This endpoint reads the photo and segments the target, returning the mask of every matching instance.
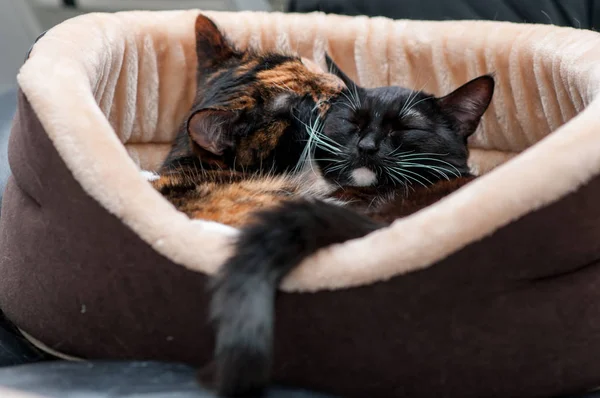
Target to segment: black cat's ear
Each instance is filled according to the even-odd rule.
[[[438,98],[438,102],[442,108],[444,112],[453,116],[457,122],[457,129],[460,135],[466,138],[474,133],[484,113],[487,109],[492,99],[495,84],[494,79],[491,75],[484,75],[470,81],[444,97]]]
[[[214,155],[220,156],[228,149],[233,148],[233,142],[231,128],[236,119],[237,114],[232,111],[208,109],[203,109],[193,113],[188,120],[187,125],[187,131],[191,139],[202,149],[209,152]]]
[[[342,71],[327,53],[325,55],[325,59],[328,72],[339,77],[348,88],[355,86],[359,87],[353,80]]]
[[[217,26],[211,19],[199,13],[195,24],[196,38],[196,49],[198,61],[198,66],[200,70],[212,68],[236,54],[234,50]]]

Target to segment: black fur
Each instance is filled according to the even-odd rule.
[[[352,176],[354,170],[364,167],[376,174],[375,186],[408,186],[416,184],[430,184],[446,176],[455,177],[469,175],[467,138],[475,131],[492,98],[495,83],[491,76],[482,76],[470,81],[445,97],[436,97],[427,93],[396,86],[372,88],[367,89],[357,85],[347,76],[327,57],[328,68],[343,80],[348,88],[333,100],[321,133],[342,150],[335,157],[337,162],[331,160],[333,153],[324,146],[316,146],[315,156],[325,178],[342,185],[350,186],[357,185]],[[343,168],[335,168],[341,158],[345,163]],[[417,157],[412,154],[424,154]],[[397,165],[404,161],[404,166]],[[415,162],[410,159],[420,159]]]
[[[316,200],[312,201],[300,200],[285,203],[277,208],[257,213],[255,223],[243,230],[235,246],[235,254],[224,264],[220,275],[214,280],[214,293],[211,305],[211,316],[217,327],[215,359],[217,364],[216,375],[217,391],[222,396],[259,397],[269,380],[271,366],[274,313],[273,309],[275,293],[282,278],[306,257],[323,247],[361,237],[383,226],[342,207]]]

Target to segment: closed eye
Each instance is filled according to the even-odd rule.
[[[360,135],[361,133],[361,131],[359,127],[357,126],[353,126],[353,127],[347,130],[347,134],[350,135],[355,135],[353,134]]]
[[[352,120],[345,118],[340,119],[343,121],[345,125],[343,126],[342,131],[345,131],[347,135],[356,133],[356,134],[360,133],[360,127],[357,123]]]
[[[419,134],[417,133],[424,134],[429,134],[433,133],[429,130],[424,129],[422,128],[415,127],[411,128],[407,128],[403,131],[406,133]]]
[[[392,130],[389,134],[389,136],[394,137],[400,137],[405,136],[409,137],[420,136],[426,136],[431,134],[432,132],[428,130],[417,128],[404,128],[400,130]]]
[[[344,117],[340,119],[348,124],[355,126],[359,126],[353,118]]]

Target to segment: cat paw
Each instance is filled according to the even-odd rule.
[[[141,176],[148,181],[151,182],[159,179],[160,177],[157,173],[150,171],[145,170],[141,170],[140,173]]]
[[[226,236],[231,237],[237,236],[240,231],[236,228],[227,225],[212,221],[202,220],[192,220],[192,223],[199,226],[208,232]]]

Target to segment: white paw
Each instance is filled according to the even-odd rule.
[[[150,171],[142,170],[140,172],[141,176],[147,180],[148,181],[154,181],[160,178],[160,176],[154,172]]]
[[[205,231],[222,235],[229,236],[237,236],[240,231],[236,228],[227,225],[212,221],[202,220],[197,219],[192,221],[192,223],[201,227]]]

